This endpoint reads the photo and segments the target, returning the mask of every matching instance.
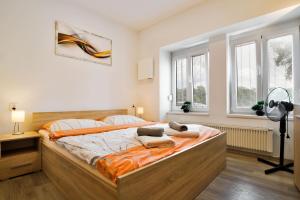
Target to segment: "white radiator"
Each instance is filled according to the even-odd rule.
[[[208,124],[204,124],[207,126],[218,129],[222,131],[227,133],[227,145],[230,147],[234,148],[238,148],[256,151],[261,151],[271,153],[273,152],[273,130],[266,128],[257,128],[243,127],[239,127],[226,125]]]

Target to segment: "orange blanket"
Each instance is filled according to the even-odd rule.
[[[93,128],[78,129],[64,130],[60,131],[52,132],[49,134],[49,138],[52,140],[54,140],[58,139],[62,137],[71,136],[84,135],[89,134],[93,134],[106,132],[124,129],[136,127],[140,127],[149,125],[153,125],[157,123],[155,122],[141,122],[139,123],[135,123],[119,125],[111,125]]]
[[[213,129],[205,127],[201,130],[199,138],[186,138],[172,137],[175,142],[175,146],[166,148],[152,148],[148,149],[143,146],[134,147],[126,151],[108,155],[101,159],[97,161],[97,167],[98,171],[115,182],[117,182],[117,178],[122,175],[156,161],[175,153],[182,151],[186,149],[202,142],[221,133],[219,130]]]

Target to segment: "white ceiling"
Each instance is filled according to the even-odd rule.
[[[106,17],[130,27],[136,30],[141,30],[146,28],[166,18],[181,12],[198,4],[206,0],[71,0],[76,2],[82,6],[94,10],[100,14]]]

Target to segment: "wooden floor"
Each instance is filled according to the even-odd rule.
[[[293,180],[293,176],[284,172],[279,172],[272,175],[264,175],[263,170],[269,168],[265,165],[257,162],[255,158],[231,153],[228,153],[227,160],[227,169],[222,172],[209,186],[205,191],[196,198],[196,200],[300,200],[300,192],[294,187]],[[43,173],[39,173],[31,174],[0,182],[0,200],[65,200],[60,193]]]

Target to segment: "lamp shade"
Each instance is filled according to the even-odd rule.
[[[13,110],[11,114],[11,118],[12,122],[24,122],[25,120],[25,111],[19,110]]]
[[[144,108],[142,107],[137,107],[137,114],[140,115],[144,114]]]

